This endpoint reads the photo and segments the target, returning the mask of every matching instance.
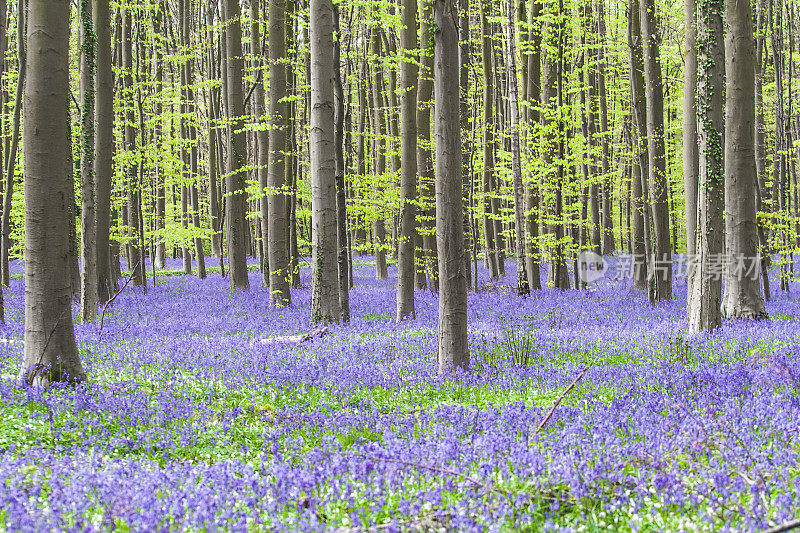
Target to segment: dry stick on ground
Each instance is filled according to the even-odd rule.
[[[781,533],[795,529],[800,528],[800,519],[796,519],[794,520],[788,521],[768,529],[762,533]]]
[[[102,309],[101,315],[101,319],[99,328],[98,333],[101,333],[104,325],[104,320],[107,309],[111,303],[113,303],[117,296],[124,291],[133,278],[136,268],[133,268],[131,274],[121,288],[107,301],[105,303]]]
[[[584,368],[572,382],[562,393],[557,399],[549,411],[546,416],[541,422],[537,428],[534,434],[538,434],[543,428],[552,416],[555,410],[561,402],[566,396],[574,387],[583,376],[588,369],[588,366]]]

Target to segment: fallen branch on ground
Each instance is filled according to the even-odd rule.
[[[269,337],[254,340],[253,343],[266,344],[270,344],[274,343],[281,344],[300,344],[312,339],[325,336],[330,333],[328,327],[324,327],[313,331],[298,335]]]
[[[561,402],[566,396],[572,390],[588,369],[588,367],[585,367],[572,382],[562,393],[557,399],[549,411],[546,416],[541,422],[537,428],[534,434],[538,434],[543,428],[552,416],[555,410]]]

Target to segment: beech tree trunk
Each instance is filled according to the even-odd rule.
[[[27,45],[24,38],[26,30],[25,0],[18,0],[17,15],[17,37],[18,59],[19,68],[16,86],[10,146],[7,151],[5,185],[3,197],[2,222],[2,236],[0,236],[0,261],[2,268],[2,283],[7,287],[10,283],[9,258],[11,229],[11,213],[18,154],[23,96],[23,91],[25,87],[27,72]],[[69,154],[71,160],[71,150]]]
[[[417,138],[417,166],[419,177],[419,192],[421,211],[420,239],[423,245],[417,250],[422,259],[420,268],[424,268],[426,276],[418,276],[417,288],[429,288],[433,291],[438,290],[437,240],[435,234],[435,210],[434,206],[435,182],[431,142],[431,105],[433,90],[433,51],[432,2],[427,0],[422,3],[422,11],[420,19],[420,44],[419,79],[417,89],[417,112],[416,116]]]
[[[29,0],[29,14],[27,40],[31,52],[28,58],[28,81],[24,92],[25,120],[23,136],[24,151],[25,251],[25,328],[24,355],[19,375],[19,380],[29,384],[44,384],[55,381],[84,381],[86,376],[77,353],[71,307],[71,286],[69,266],[69,183],[74,178],[70,167],[71,139],[69,121],[69,14],[70,4],[68,0]]]
[[[495,171],[494,102],[494,83],[491,27],[488,20],[490,16],[490,0],[481,0],[482,55],[483,69],[483,123],[484,127],[483,138],[483,177],[482,181],[484,214],[483,218],[484,240],[484,251],[490,278],[495,279],[500,276],[500,270],[494,219],[496,215],[494,209],[495,203],[491,197],[494,193]]]
[[[756,147],[756,209],[757,213],[764,211],[766,206],[764,200],[769,195],[765,185],[765,179],[767,164],[764,116],[763,87],[765,63],[765,41],[764,28],[765,8],[766,0],[760,0],[758,4],[758,10],[756,34],[756,78],[755,91],[756,113],[755,131]],[[769,301],[771,296],[769,280],[769,269],[771,262],[771,248],[767,238],[769,229],[767,220],[759,219],[758,227],[761,261],[761,283],[764,300]]]
[[[685,58],[683,100],[683,168],[685,203],[685,213],[687,248],[687,256],[693,256],[696,252],[698,208],[699,164],[697,128],[697,117],[695,99],[697,88],[696,12],[695,7],[695,0],[687,0],[684,5],[686,31],[685,36]],[[691,295],[691,287],[687,292]]]
[[[6,0],[0,0],[0,57],[4,57],[7,50],[8,42],[7,36],[8,24],[8,6]],[[5,316],[3,294],[2,285],[0,282],[0,323],[5,323]],[[0,183],[3,182],[2,147],[0,147]],[[0,61],[0,76],[1,78],[5,70],[5,61]],[[6,94],[0,95],[0,103],[4,104]],[[2,243],[2,239],[0,236],[0,246]],[[2,232],[0,227],[0,234]]]
[[[95,70],[96,40],[92,18],[91,2],[82,1],[79,8],[81,35],[80,81],[82,112],[81,122],[82,138],[80,160],[82,189],[81,202],[81,258],[83,271],[81,281],[81,314],[84,321],[91,322],[96,316],[98,301],[97,259],[96,242],[94,163],[95,139],[94,115],[95,97]]]
[[[543,65],[543,89],[541,95],[543,137],[543,152],[542,159],[548,171],[544,178],[547,195],[547,206],[548,216],[552,221],[547,228],[554,242],[550,245],[549,256],[548,285],[559,290],[569,289],[569,281],[566,265],[566,261],[562,239],[564,235],[562,202],[563,164],[560,157],[563,149],[562,113],[561,68],[563,49],[563,23],[558,16],[564,3],[560,1],[558,5],[548,5],[549,14],[558,17],[548,21],[543,32],[547,45],[544,50]]]
[[[130,155],[137,151],[136,130],[135,124],[136,120],[133,95],[134,89],[133,70],[134,72],[132,31],[134,19],[134,12],[131,6],[126,6],[122,11],[122,49],[123,87],[125,92],[124,103],[125,110],[124,143],[125,149]],[[141,238],[139,230],[140,188],[138,177],[137,166],[130,161],[126,165],[127,220],[129,244],[127,248],[129,252],[128,265],[132,273],[132,284],[138,286],[145,286],[145,273],[143,252],[140,247]]]
[[[331,0],[310,0],[311,87],[310,114],[310,159],[312,202],[312,269],[311,323],[340,322],[341,312],[338,289],[337,252],[337,233],[335,165],[334,84],[333,4]]]
[[[417,149],[416,126],[416,84],[418,72],[413,56],[418,48],[417,31],[417,0],[401,0],[401,13],[400,46],[402,54],[399,61],[400,119],[400,187],[401,211],[397,274],[397,303],[396,318],[398,322],[408,317],[415,318],[415,264],[416,226],[417,172],[416,155]]]
[[[519,135],[519,116],[517,83],[515,17],[514,0],[507,0],[507,77],[509,100],[509,107],[512,165],[516,242],[517,284],[517,294],[522,297],[530,292],[526,270],[526,247],[524,201]]]
[[[722,272],[718,263],[724,248],[724,237],[723,216],[725,183],[722,136],[724,126],[722,86],[724,81],[725,65],[722,13],[724,9],[723,0],[709,0],[697,16],[697,42],[698,64],[704,67],[697,71],[697,126],[699,145],[699,193],[697,221],[698,227],[696,249],[698,260],[692,275],[687,308],[690,334],[714,330],[722,324],[720,310],[722,283]]]
[[[463,256],[463,219],[461,193],[461,150],[459,108],[459,80],[457,10],[455,0],[433,0],[434,25],[438,30],[434,36],[434,85],[436,164],[436,227],[440,284],[438,338],[438,359],[440,372],[446,372],[455,366],[466,369],[469,365],[469,354],[467,340],[467,294],[466,277]]]
[[[270,60],[269,79],[269,115],[272,122],[269,134],[269,168],[268,184],[270,191],[268,198],[269,223],[266,229],[269,240],[270,290],[272,303],[279,306],[291,304],[290,282],[291,270],[287,244],[286,166],[286,151],[288,120],[288,106],[286,100],[288,96],[286,65],[286,42],[285,27],[288,21],[285,0],[269,0],[269,56]]]
[[[338,293],[341,310],[341,320],[346,323],[350,321],[350,312],[349,293],[350,287],[347,236],[347,228],[346,187],[345,178],[346,170],[344,154],[345,134],[345,97],[343,87],[340,62],[341,54],[341,42],[337,39],[334,43],[334,55],[333,59],[334,71],[335,117],[335,142],[336,162],[335,167],[336,201],[337,251]],[[337,36],[341,35],[340,31],[339,20],[340,15],[338,5],[334,4],[334,31]]]
[[[632,203],[634,235],[634,269],[633,288],[639,290],[647,290],[648,268],[652,252],[651,239],[648,178],[649,180],[649,161],[647,143],[647,110],[644,84],[643,65],[643,54],[641,34],[639,0],[629,0],[628,12],[629,73],[631,86],[631,99],[633,104],[632,139],[636,160],[633,174],[632,195]]]
[[[649,183],[653,225],[653,250],[654,260],[649,273],[649,297],[652,302],[668,300],[672,298],[672,255],[668,202],[668,185],[666,175],[666,165],[664,133],[664,108],[663,85],[659,55],[660,39],[657,33],[656,18],[656,6],[654,0],[640,0],[640,12],[642,39],[644,54],[644,72],[647,107],[647,133],[649,160]]]
[[[385,179],[386,165],[386,153],[388,146],[386,131],[387,126],[382,95],[384,88],[383,69],[380,59],[382,55],[382,45],[377,27],[371,30],[371,51],[374,57],[372,71],[373,134],[374,138],[373,142],[375,162],[374,173],[379,183],[376,187],[379,192],[383,191],[383,186],[380,182]],[[378,208],[373,223],[373,234],[375,261],[375,273],[376,279],[388,279],[388,269],[386,257],[387,245],[386,241],[385,214],[383,208]]]
[[[243,83],[243,60],[240,0],[225,0],[226,35],[227,95],[228,101],[227,110],[230,127],[230,149],[228,159],[228,175],[226,179],[226,187],[225,214],[227,226],[227,240],[231,288],[245,290],[249,289],[249,283],[247,265],[247,252],[249,227],[246,219],[247,203],[245,188],[246,142],[245,133],[242,129],[244,116]]]
[[[536,139],[540,133],[538,128],[541,118],[540,108],[541,88],[541,44],[542,38],[541,31],[542,23],[540,19],[542,7],[541,0],[531,0],[530,4],[529,25],[528,29],[530,42],[529,54],[527,58],[527,89],[526,94],[529,105],[528,113],[530,122],[532,126],[532,139]],[[526,231],[530,240],[526,248],[526,271],[531,290],[541,290],[539,258],[539,189],[531,178],[525,184]],[[538,156],[539,151],[537,146],[531,146],[534,159]]]
[[[726,82],[725,167],[726,171],[725,192],[725,231],[727,252],[731,258],[725,281],[725,295],[723,313],[726,317],[749,319],[763,318],[767,316],[762,298],[758,276],[760,264],[758,260],[759,246],[755,191],[757,187],[755,152],[755,128],[756,120],[755,97],[755,71],[756,59],[752,20],[753,16],[751,4],[740,0],[725,0],[725,11],[728,31],[725,40],[725,72]]]

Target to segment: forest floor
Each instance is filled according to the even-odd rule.
[[[469,295],[471,371],[438,377],[435,352],[437,297],[429,291],[417,291],[417,319],[395,324],[394,268],[388,281],[375,281],[367,258],[356,265],[351,324],[331,327],[331,334],[296,345],[273,338],[309,332],[309,288],[293,290],[294,306],[280,310],[271,308],[257,272],[250,272],[251,292],[231,293],[217,272],[204,281],[191,276],[161,276],[147,294],[129,286],[110,308],[103,324],[76,324],[76,333],[90,384],[75,389],[21,390],[13,384],[22,352],[23,286],[18,275],[6,292],[6,317],[0,352],[0,529],[25,530],[338,530],[578,530],[757,530],[793,518],[800,507],[800,288],[796,285],[767,305],[772,321],[727,324],[713,337],[685,339],[685,286],[679,284],[674,301],[653,308],[624,282],[585,291],[540,291],[522,300],[512,293],[513,262],[506,268],[510,275]]]

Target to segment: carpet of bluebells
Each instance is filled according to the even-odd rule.
[[[295,345],[279,337],[309,332],[309,271],[303,270],[304,288],[294,290],[292,308],[272,309],[258,273],[252,270],[250,292],[230,292],[218,272],[203,280],[165,270],[147,294],[129,286],[108,309],[103,325],[75,323],[77,338],[90,383],[77,388],[21,389],[14,382],[22,352],[23,289],[20,264],[5,297],[7,323],[0,342],[0,530],[217,530],[455,531],[513,530],[758,530],[795,518],[800,506],[800,323],[800,287],[779,294],[767,305],[772,321],[728,323],[713,337],[685,338],[685,286],[678,282],[674,301],[653,307],[625,282],[601,284],[586,291],[539,291],[522,300],[512,293],[514,266],[509,262],[508,276],[489,284],[482,269],[480,290],[469,294],[470,370],[438,376],[435,351],[437,296],[429,291],[417,291],[417,319],[395,324],[394,270],[387,281],[373,280],[373,268],[365,258],[356,264],[351,324],[331,327],[331,334]]]

